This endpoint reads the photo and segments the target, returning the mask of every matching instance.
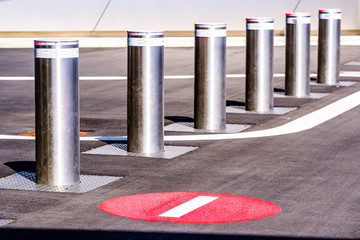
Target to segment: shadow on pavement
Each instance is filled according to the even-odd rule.
[[[271,236],[243,235],[210,234],[173,233],[151,232],[134,232],[90,230],[52,230],[48,229],[44,230],[28,229],[0,229],[0,235],[1,239],[42,239],[82,239],[96,240],[103,239],[119,239],[134,240],[141,239],[162,240],[166,239],[177,240],[183,239],[190,240],[210,240],[214,239],[229,240],[301,240],[338,240],[341,238],[306,238]]]
[[[5,165],[13,170],[18,173],[21,172],[25,171],[26,172],[36,172],[36,166],[34,161],[16,161],[12,162],[7,162],[3,164]]]
[[[165,116],[165,119],[168,120],[172,121],[176,123],[177,122],[194,122],[194,118],[183,116]]]

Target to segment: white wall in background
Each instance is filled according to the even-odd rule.
[[[319,8],[341,8],[343,12],[342,29],[360,29],[359,16],[359,0],[240,0],[0,0],[0,31],[93,31],[96,26],[96,31],[123,31],[131,29],[149,29],[172,30],[193,30],[193,22],[227,22],[229,30],[245,30],[245,17],[263,16],[275,18],[275,28],[280,30],[284,29],[285,12],[293,11],[297,5],[297,11],[312,12],[312,29],[317,29],[317,12]],[[102,14],[109,1],[111,2],[102,17]]]

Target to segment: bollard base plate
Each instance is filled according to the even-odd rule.
[[[36,173],[32,172],[23,171],[18,173],[17,173],[7,177],[0,179],[0,188],[3,189],[26,190],[35,191],[60,192],[67,193],[85,193],[100,187],[117,180],[122,177],[101,176],[89,175],[81,175],[80,178],[81,183],[79,184],[68,186],[51,186],[41,185],[36,183]]]
[[[127,151],[127,144],[125,143],[113,143],[100,147],[99,147],[82,153],[87,154],[109,155],[131,156],[136,157],[145,157],[158,158],[171,159],[197,149],[197,147],[171,146],[164,146],[164,152],[157,155],[148,156],[145,154],[132,153]]]
[[[245,106],[229,106],[226,108],[226,112],[228,113],[249,114],[266,114],[283,115],[297,109],[296,107],[274,107],[274,110],[271,112],[264,113],[252,111],[249,111],[245,110]]]
[[[179,122],[164,126],[164,131],[186,132],[205,133],[227,133],[229,134],[234,133],[238,133],[242,131],[251,127],[251,125],[230,124],[226,124],[226,129],[224,130],[215,132],[206,130],[198,129],[194,128],[194,122]]]
[[[329,93],[310,93],[310,95],[309,96],[301,97],[286,95],[282,92],[283,93],[274,93],[274,97],[277,98],[303,98],[316,99],[320,99],[329,95],[331,94]]]
[[[348,81],[341,81],[337,84],[333,85],[323,84],[325,83],[312,82],[311,80],[310,85],[326,86],[333,86],[346,87],[351,86],[357,83],[358,82]],[[348,75],[351,77],[351,74]]]

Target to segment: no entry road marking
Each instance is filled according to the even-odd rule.
[[[103,202],[98,206],[101,210],[109,214],[121,217],[139,220],[162,222],[185,223],[219,223],[247,221],[265,218],[278,214],[281,210],[279,206],[271,202],[260,199],[242,196],[216,193],[196,192],[168,192],[166,193],[150,193],[126,196],[110,199]]]
[[[199,196],[178,206],[164,213],[159,215],[159,216],[164,217],[174,217],[178,218],[184,215],[213,201],[217,199],[218,197],[203,196]]]

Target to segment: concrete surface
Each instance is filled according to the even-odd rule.
[[[360,239],[360,178],[359,174],[360,138],[360,107],[358,106],[310,130],[281,136],[231,140],[207,141],[166,142],[171,145],[200,147],[196,150],[173,159],[144,158],[140,157],[93,155],[81,154],[81,174],[123,177],[116,181],[84,194],[25,191],[0,189],[0,219],[16,220],[0,227],[0,239],[306,239]],[[182,224],[141,221],[116,217],[105,213],[97,208],[100,203],[111,198],[135,194],[158,192],[185,192],[210,192],[254,197],[274,202],[282,208],[281,213],[269,218],[247,222],[212,224]],[[80,81],[81,130],[94,131],[87,136],[126,136],[126,81],[104,81]],[[304,116],[360,90],[360,77],[342,77],[341,81],[355,81],[354,85],[346,87],[311,85],[311,92],[332,93],[320,99],[275,98],[275,107],[297,107],[298,109],[285,115],[227,114],[227,123],[253,125],[245,131],[254,131],[276,127]],[[1,80],[0,85],[0,134],[17,135],[34,129],[34,81],[19,81]],[[126,76],[126,48],[82,48],[80,52],[80,76]],[[169,79],[165,81],[165,125],[180,121],[191,121],[193,116],[193,79]],[[34,171],[35,148],[33,140],[6,140],[0,140],[0,177],[6,177],[19,171]],[[33,76],[33,49],[0,49],[0,76]],[[193,48],[165,48],[165,75],[193,75]],[[228,47],[227,52],[227,74],[245,74],[245,47]],[[242,105],[245,98],[245,78],[227,78],[227,105]],[[341,71],[360,71],[359,65],[344,65],[349,62],[360,62],[360,49],[353,46],[342,46]],[[284,73],[284,47],[275,47],[274,73]],[[99,141],[81,141],[81,151],[86,151],[108,143]],[[311,72],[316,74],[316,47],[311,47]],[[275,87],[279,91],[284,89],[284,79],[278,76],[275,80]],[[185,133],[167,132],[166,136]]]

